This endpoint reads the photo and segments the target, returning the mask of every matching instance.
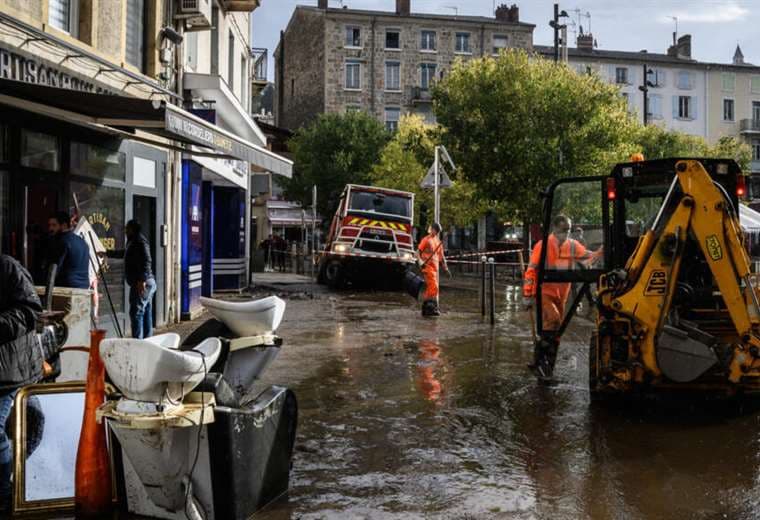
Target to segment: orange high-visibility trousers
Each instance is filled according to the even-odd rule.
[[[423,267],[422,271],[425,281],[425,291],[423,295],[423,300],[426,301],[432,300],[437,302],[439,295],[439,271],[437,261],[434,266],[431,262]]]

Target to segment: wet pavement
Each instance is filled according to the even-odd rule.
[[[758,453],[758,414],[723,404],[709,407],[657,403],[618,405],[591,403],[587,387],[587,345],[591,324],[576,320],[561,347],[554,386],[539,386],[526,367],[532,356],[528,315],[518,309],[516,288],[509,288],[500,295],[498,324],[493,328],[481,319],[476,291],[444,290],[442,296],[443,317],[421,320],[415,302],[399,293],[347,293],[322,295],[316,299],[291,298],[280,333],[285,342],[282,353],[265,375],[264,384],[287,383],[296,393],[301,407],[290,494],[256,516],[265,520],[337,518],[590,518],[595,519],[760,518],[760,457]]]

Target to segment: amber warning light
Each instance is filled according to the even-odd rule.
[[[616,183],[614,178],[608,178],[606,181],[607,200],[616,200]]]

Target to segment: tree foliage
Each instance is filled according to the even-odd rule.
[[[427,125],[419,115],[409,115],[401,118],[398,131],[382,152],[380,160],[371,171],[370,180],[373,185],[402,190],[415,193],[415,213],[418,223],[423,209],[427,210],[427,222],[433,222],[433,194],[431,190],[421,188],[420,184],[434,160],[434,147],[439,140],[440,128],[434,125]],[[485,205],[478,199],[473,184],[468,182],[459,171],[448,173],[453,182],[453,186],[441,191],[441,219],[444,226],[469,224],[485,211]]]
[[[318,189],[318,211],[328,219],[336,209],[340,195],[346,184],[352,183],[363,184],[368,182],[371,169],[379,160],[382,152],[390,137],[382,124],[368,114],[360,112],[342,114],[324,114],[312,123],[298,131],[289,142],[289,146],[294,155],[295,171],[292,179],[287,179],[282,182],[286,196],[307,206],[311,205],[311,186],[316,185]]]
[[[617,88],[594,75],[579,75],[566,66],[531,56],[519,49],[500,53],[498,58],[488,57],[455,64],[451,72],[434,90],[434,106],[442,131],[442,139],[469,181],[475,185],[481,198],[499,201],[510,219],[536,221],[540,214],[542,201],[538,194],[555,180],[563,177],[601,174],[631,152],[637,128]]]

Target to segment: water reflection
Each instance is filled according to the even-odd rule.
[[[423,340],[419,342],[419,359],[416,364],[416,370],[415,383],[418,390],[425,399],[431,402],[438,404],[441,398],[442,390],[442,383],[436,374],[441,365],[441,349],[436,342],[429,340]]]

